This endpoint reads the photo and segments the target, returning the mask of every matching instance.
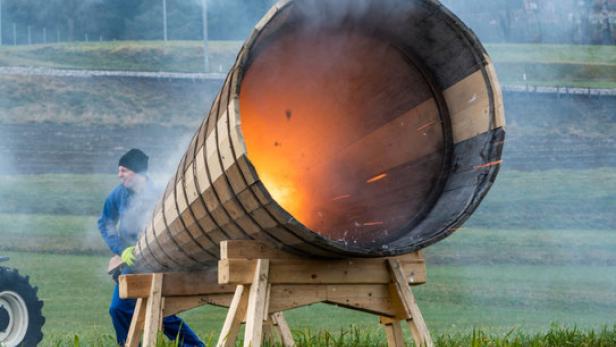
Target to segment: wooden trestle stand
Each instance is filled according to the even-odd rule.
[[[244,347],[260,347],[264,339],[274,339],[272,333],[277,332],[283,346],[294,346],[293,338],[283,315],[283,311],[319,302],[323,302],[378,315],[387,335],[388,346],[405,346],[400,321],[407,321],[416,346],[433,346],[429,332],[409,285],[425,284],[426,274],[424,260],[419,252],[397,257],[368,259],[320,260],[302,258],[273,248],[257,241],[226,241],[221,243],[221,258],[219,262],[217,279],[215,271],[198,273],[162,273],[120,276],[120,297],[125,298],[137,298],[137,303],[126,346],[137,347],[142,334],[144,347],[154,346],[162,323],[162,317],[181,312],[208,304],[230,307],[216,346],[222,347],[234,346],[241,324],[245,322]]]

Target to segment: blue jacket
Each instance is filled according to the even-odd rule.
[[[138,194],[120,184],[111,192],[105,201],[102,213],[98,221],[98,227],[101,234],[111,251],[115,254],[120,255],[127,247],[135,245],[141,233],[149,221],[157,196],[152,185],[149,179],[145,191]]]

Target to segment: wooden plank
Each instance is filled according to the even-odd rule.
[[[146,307],[144,328],[143,347],[152,347],[156,346],[158,334],[162,321],[162,298],[163,274],[159,273],[152,274],[151,288]]]
[[[271,319],[271,314],[270,316],[269,312],[271,293],[271,284],[268,283],[267,285],[264,308],[265,306],[264,318],[262,326],[263,326],[262,336],[263,336],[262,340],[265,344],[272,345],[274,344],[273,327],[273,323]]]
[[[268,345],[271,346],[276,345],[277,340],[276,342],[277,336],[273,335],[275,333],[272,321],[269,318],[264,321],[263,320],[262,331],[262,340],[264,345]]]
[[[383,323],[383,321],[381,321],[385,330],[387,338],[388,347],[404,347],[405,343],[402,331],[400,321],[388,321],[387,323]]]
[[[486,69],[489,78],[492,85],[492,89],[494,97],[494,103],[495,117],[493,127],[494,128],[504,127],[506,122],[505,121],[505,113],[503,97],[501,86],[496,72],[495,67],[490,57],[484,54],[484,58],[487,62]]]
[[[233,293],[236,286],[228,285],[219,285],[217,279],[216,271],[213,270],[204,272],[170,273],[166,273],[162,274],[164,278],[162,290],[162,295],[166,297],[180,296]],[[144,298],[149,296],[151,288],[152,278],[152,274],[136,274],[120,276],[119,281],[119,291],[120,297],[124,299],[131,298]]]
[[[391,295],[389,291],[389,286],[385,284],[350,284],[348,285],[327,285],[327,293],[326,302],[335,304],[352,309],[379,315],[395,316],[397,312],[397,308],[391,300]]]
[[[149,296],[151,288],[153,274],[140,274],[138,275],[122,275],[118,278],[119,292],[119,296],[121,299],[138,298],[146,298]]]
[[[165,304],[163,308],[163,317],[165,317],[181,313],[189,310],[194,308],[209,304],[208,296],[181,296],[179,297],[165,297]]]
[[[458,143],[491,130],[491,119],[488,92],[482,69],[478,70],[442,92],[449,109],[450,117],[452,123],[453,137],[453,143]]]
[[[276,312],[271,315],[271,319],[280,336],[283,347],[295,347],[295,342],[292,333],[284,316],[282,312]]]
[[[207,304],[222,307],[228,308],[230,305],[232,301],[233,295],[233,293],[229,294],[217,294],[207,295],[202,297],[205,302],[207,302]]]
[[[147,300],[142,298],[138,298],[136,303],[128,334],[126,344],[125,342],[125,347],[138,347],[142,333],[143,333]]]
[[[384,284],[391,282],[385,259],[378,259],[321,260],[272,259],[269,280],[272,284]],[[218,281],[222,284],[248,284],[252,281],[257,260],[235,259],[224,259],[219,261]],[[422,260],[406,260],[402,260],[405,282],[409,280],[412,273],[413,284],[420,284],[426,281],[425,265]]]
[[[388,289],[388,285],[382,284],[349,284],[335,285],[313,284],[287,284],[285,285],[272,285],[269,310],[270,314],[309,305],[315,303],[324,302],[360,311],[380,315],[395,316],[399,313],[398,306],[392,300]]]
[[[426,324],[420,311],[413,294],[404,274],[402,265],[398,259],[388,259],[387,261],[396,292],[404,309],[409,326],[416,346],[421,346],[432,347],[433,343]]]
[[[217,347],[228,347],[235,346],[235,342],[245,313],[248,301],[248,292],[244,285],[238,285],[230,305],[229,310],[222,328],[217,345]]]
[[[327,285],[272,285],[270,296],[270,301],[269,312],[270,314],[321,302],[327,299]]]
[[[267,310],[265,306],[267,301],[268,291],[267,293],[268,285],[269,260],[265,259],[258,259],[255,264],[254,275],[250,290],[248,302],[248,307],[246,313],[246,322],[244,342],[244,347],[260,347],[262,343],[262,332],[263,322],[266,316]]]
[[[228,240],[220,243],[221,259],[300,259],[297,256],[273,247],[270,245],[260,241],[252,240]]]

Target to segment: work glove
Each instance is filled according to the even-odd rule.
[[[134,265],[135,257],[134,253],[133,252],[135,248],[136,247],[128,247],[122,252],[121,257],[123,263],[130,267]]]

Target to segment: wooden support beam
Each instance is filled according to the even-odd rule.
[[[379,320],[380,323],[383,327],[386,333],[388,347],[404,347],[405,343],[400,322],[398,319],[389,317],[381,316]]]
[[[230,305],[234,294],[213,294],[211,295],[185,296],[175,297],[166,297],[165,306],[163,309],[163,316],[165,317],[178,314],[204,305],[210,305],[228,308]]]
[[[219,285],[216,271],[209,271],[205,272],[179,273],[162,273],[163,279],[162,296],[166,297],[175,296],[222,294],[233,294],[236,286],[230,285]],[[122,299],[133,298],[143,298],[148,297],[151,287],[151,274],[136,274],[132,275],[119,276],[119,294]]]
[[[405,318],[409,325],[416,346],[432,347],[433,343],[426,324],[409,285],[408,284],[404,275],[402,265],[399,260],[395,259],[387,259],[391,276],[391,277],[404,312]]]
[[[158,334],[162,321],[162,297],[163,275],[159,273],[151,274],[152,278],[150,294],[147,301],[145,316],[143,344],[144,347],[152,347],[156,346]]]
[[[271,293],[271,284],[268,283],[267,286],[265,299],[264,310],[263,330],[262,332],[263,336],[262,340],[270,345],[274,344],[275,337],[273,335],[274,331],[273,330],[273,323],[271,319],[271,314],[270,316],[269,312]]]
[[[244,343],[244,347],[260,347],[262,343],[262,328],[267,312],[266,303],[268,300],[268,288],[269,260],[265,259],[257,259],[252,283],[250,289],[247,312],[246,313],[246,322]]]
[[[295,347],[295,342],[292,333],[284,316],[282,312],[277,312],[271,315],[271,319],[280,336],[283,347]]]
[[[238,285],[230,305],[229,310],[218,340],[217,347],[228,347],[235,346],[236,339],[239,332],[242,321],[244,318],[248,302],[248,291],[244,285]]]
[[[386,260],[382,259],[323,260],[272,259],[270,263],[271,270],[270,275],[270,283],[275,284],[387,284],[391,280],[388,270]],[[218,282],[222,284],[248,284],[252,281],[257,260],[245,259],[224,259],[219,262]],[[415,258],[408,258],[402,260],[405,281],[413,280],[413,284],[420,284],[426,281],[425,265],[423,261]]]
[[[140,298],[137,299],[133,316],[130,326],[125,347],[138,347],[144,327],[146,306],[147,304],[147,299]]]
[[[267,345],[272,346],[276,344],[276,338],[273,324],[270,319],[268,319],[263,322],[262,329],[262,340],[264,345]]]

